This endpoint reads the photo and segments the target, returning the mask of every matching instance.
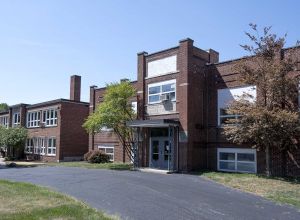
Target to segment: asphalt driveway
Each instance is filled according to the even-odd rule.
[[[58,167],[37,167],[35,168],[20,168],[0,169],[0,179],[5,179],[28,182],[52,188],[58,191],[66,193],[83,201],[96,208],[104,211],[110,214],[115,214],[119,216],[123,219],[173,219],[251,219],[300,219],[300,213],[295,209],[288,206],[281,206],[256,196],[225,187],[221,185],[197,176],[178,174],[164,174],[144,173],[136,171],[122,171],[102,170],[78,168]]]

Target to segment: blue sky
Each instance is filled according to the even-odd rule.
[[[299,27],[300,15],[299,11],[300,5],[299,1],[288,0],[282,1],[264,1],[260,0],[245,1],[229,0],[225,1],[201,0],[192,1],[186,0],[97,0],[25,0],[0,0],[0,103],[5,102],[9,104],[26,103],[30,104],[60,98],[69,98],[69,75],[77,74],[82,76],[82,101],[89,101],[89,85],[103,86],[109,82],[117,81],[121,78],[136,79],[137,59],[137,52],[146,51],[150,53],[178,45],[178,41],[188,37],[193,39],[195,45],[203,49],[212,48],[220,52],[220,61],[237,58],[246,54],[238,45],[248,42],[244,34],[250,22],[257,23],[260,27],[273,25],[273,31],[281,35],[288,33],[287,46],[292,46],[300,37],[300,31]]]

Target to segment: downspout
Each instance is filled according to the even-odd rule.
[[[177,132],[176,131],[177,134],[177,171],[179,171],[179,127],[176,128]]]

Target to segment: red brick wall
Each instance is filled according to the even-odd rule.
[[[65,159],[65,157],[82,157],[88,150],[88,135],[82,126],[87,117],[89,113],[89,109],[88,105],[75,103],[63,102],[61,105],[61,111],[60,109],[61,117],[60,143],[60,150],[61,158]]]

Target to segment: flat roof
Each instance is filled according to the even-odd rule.
[[[76,101],[72,100],[64,99],[55,99],[57,100],[53,100],[40,103],[29,105],[25,108],[30,109],[35,108],[47,105],[52,105],[64,102],[78,104],[89,105],[89,103],[87,102]]]
[[[134,120],[126,122],[126,125],[129,127],[166,127],[175,126],[175,127],[179,126],[179,121],[178,121],[174,119],[159,119],[155,120]]]

